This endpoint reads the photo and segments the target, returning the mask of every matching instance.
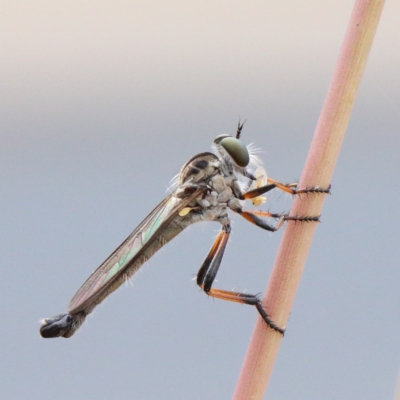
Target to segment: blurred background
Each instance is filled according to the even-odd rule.
[[[0,18],[1,46],[0,230],[1,272],[0,379],[3,398],[10,399],[230,399],[233,393],[257,315],[255,308],[209,299],[195,286],[194,278],[220,227],[210,222],[191,227],[153,257],[142,270],[98,307],[72,339],[43,340],[39,334],[39,319],[64,312],[71,297],[90,274],[164,197],[170,180],[191,156],[209,150],[214,137],[222,133],[235,133],[239,117],[246,120],[242,141],[260,146],[269,177],[286,182],[299,179],[353,6],[353,1],[267,1],[116,1],[111,2],[81,1],[4,1]],[[332,182],[332,196],[327,198],[266,396],[275,399],[393,399],[400,362],[399,186],[400,74],[400,3],[392,0],[385,6]],[[232,237],[219,272],[216,287],[258,293],[265,289],[282,232],[269,234],[235,217]],[[291,196],[270,194],[266,208],[277,212],[290,210]]]

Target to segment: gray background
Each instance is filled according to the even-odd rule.
[[[213,138],[222,133],[234,133],[239,116],[247,119],[242,141],[255,143],[264,150],[263,157],[269,176],[288,182],[300,176],[354,1],[227,1],[80,2],[4,1],[1,14],[1,199],[0,375],[2,399],[230,399],[258,313],[253,308],[208,299],[192,281],[219,228],[216,224],[195,225],[163,249],[135,277],[100,306],[72,339],[43,340],[39,335],[39,319],[64,312],[71,297],[89,275],[163,198],[170,180],[193,154],[209,150]],[[400,3],[387,1],[332,182],[333,190],[325,205],[266,397],[276,399],[392,399],[400,363],[399,187],[400,71]],[[232,238],[219,274],[217,287],[257,293],[265,288],[281,234],[269,234],[235,217]],[[271,195],[267,206],[276,211],[289,211],[291,196]]]

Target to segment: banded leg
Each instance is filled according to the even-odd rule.
[[[270,318],[263,308],[261,301],[258,296],[250,294],[243,293],[231,291],[228,291],[211,288],[206,294],[212,297],[228,301],[255,306],[260,315],[269,327],[283,336],[285,331],[285,330],[276,325]]]
[[[228,301],[244,304],[252,305],[256,307],[260,315],[270,328],[283,335],[285,330],[276,325],[269,317],[263,308],[260,299],[255,295],[241,293],[237,292],[215,289],[211,287],[218,271],[229,236],[230,232],[230,226],[225,224],[217,237],[197,275],[197,284],[204,290],[206,294],[212,297]]]
[[[231,228],[230,229],[230,225],[223,225],[223,226],[216,239],[208,254],[205,259],[197,275],[197,284],[207,293],[208,293],[217,274],[229,237]]]
[[[249,191],[243,194],[240,199],[242,200],[251,199],[259,196],[275,188],[277,188],[283,191],[293,195],[309,193],[319,193],[330,194],[330,185],[326,188],[322,188],[319,186],[312,187],[301,189],[297,189],[297,183],[285,184],[279,182],[269,178],[267,180],[268,184],[255,189]]]
[[[251,211],[233,210],[238,213],[249,222],[261,228],[269,231],[274,232],[280,229],[285,221],[313,222],[319,222],[319,216],[309,216],[301,217],[291,216],[284,214],[275,214],[267,212],[259,211]],[[277,225],[273,226],[269,224],[263,219],[258,216],[273,218],[278,219]]]

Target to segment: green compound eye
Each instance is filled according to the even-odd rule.
[[[239,140],[235,138],[231,137],[225,137],[220,140],[220,144],[226,151],[237,165],[241,167],[246,167],[249,163],[250,159],[248,151],[245,145]]]

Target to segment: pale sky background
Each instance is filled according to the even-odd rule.
[[[163,249],[132,279],[133,287],[126,284],[104,302],[71,339],[41,339],[38,320],[64,312],[71,297],[89,275],[164,197],[169,181],[192,155],[209,150],[214,137],[222,133],[234,133],[239,117],[247,118],[242,141],[260,146],[267,171],[272,178],[284,181],[299,179],[354,1],[118,1],[3,1],[1,5],[0,227],[1,271],[0,379],[2,399],[136,399],[140,400],[189,399],[231,399],[257,315],[255,308],[208,299],[192,281],[211,245],[219,225],[210,223],[195,225]],[[393,399],[400,362],[399,173],[400,89],[400,1],[387,1],[332,182],[332,196],[327,198],[266,396],[276,400]],[[256,293],[264,291],[282,233],[267,233],[235,217],[232,236],[215,287]],[[289,211],[291,196],[271,195],[265,209]]]

